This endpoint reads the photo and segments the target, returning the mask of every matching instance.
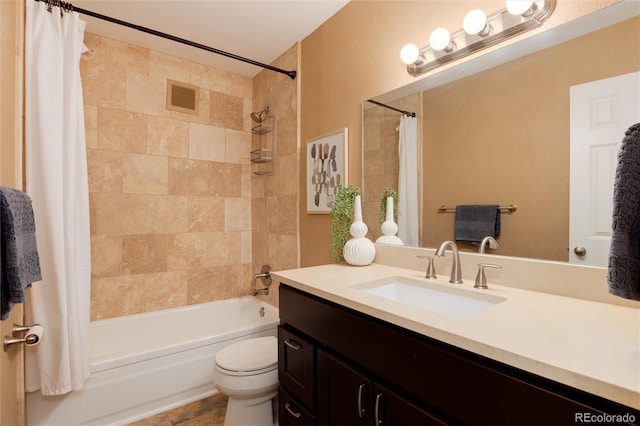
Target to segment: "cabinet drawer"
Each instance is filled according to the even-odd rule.
[[[280,386],[278,394],[278,406],[279,426],[314,426],[316,423],[314,416],[302,407],[302,405],[297,402],[285,391]]]
[[[296,398],[310,410],[315,411],[316,384],[315,379],[316,349],[310,341],[293,332],[289,329],[279,325],[278,360],[278,373],[280,385]]]

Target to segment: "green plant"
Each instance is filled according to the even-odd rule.
[[[360,195],[360,188],[352,185],[344,185],[340,184],[338,188],[333,205],[330,212],[331,226],[331,247],[330,256],[338,263],[344,262],[343,250],[346,243],[350,228],[353,219],[354,201],[356,196]]]
[[[393,197],[394,203],[394,212],[396,216],[398,213],[398,199],[397,192],[394,188],[388,187],[383,193],[380,200],[379,211],[379,220],[381,224],[386,220],[387,197]]]

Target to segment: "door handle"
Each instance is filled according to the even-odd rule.
[[[285,407],[288,412],[294,417],[296,418],[300,418],[302,413],[293,411],[290,404],[289,403],[285,403]]]
[[[5,336],[3,340],[3,348],[5,352],[9,350],[10,346],[17,344],[25,344],[28,346],[33,346],[39,344],[43,334],[44,330],[38,323],[31,326],[23,326],[14,324],[12,330],[12,336]],[[21,338],[16,335],[21,332],[26,332],[26,335]]]
[[[375,425],[378,426],[378,425],[382,425],[382,421],[380,417],[380,403],[383,396],[382,394],[378,394],[376,395],[375,406]]]
[[[294,350],[299,350],[303,347],[295,341],[290,339],[285,339],[284,341],[285,345]]]
[[[581,257],[586,255],[587,251],[585,247],[580,246],[576,246],[574,249],[574,253],[578,256]]]
[[[365,410],[362,407],[362,393],[365,386],[364,384],[360,384],[359,386],[358,393],[358,414],[359,418],[363,418]]]

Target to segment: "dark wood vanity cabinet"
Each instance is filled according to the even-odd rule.
[[[318,370],[317,374],[318,388],[318,424],[335,426],[340,425],[360,426],[383,425],[403,426],[430,425],[443,425],[447,424],[377,383],[340,359],[321,349],[318,352]]]
[[[280,287],[279,373],[280,388],[279,409],[280,425],[357,426],[418,426],[436,424],[505,425],[576,424],[578,416],[632,413],[634,425],[640,423],[640,413],[630,408],[471,353],[303,292],[282,283]]]

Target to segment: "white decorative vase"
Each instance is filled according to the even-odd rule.
[[[381,230],[383,235],[379,237],[376,241],[376,243],[399,245],[403,245],[402,241],[399,237],[395,236],[398,231],[398,225],[393,221],[394,214],[393,201],[393,197],[387,197],[386,202],[386,219],[381,226]]]
[[[350,228],[350,234],[352,238],[347,241],[343,250],[343,254],[345,261],[351,265],[358,266],[365,266],[371,264],[375,257],[375,246],[372,241],[365,237],[368,231],[368,227],[362,220],[361,196],[355,196],[354,205],[353,222]]]

